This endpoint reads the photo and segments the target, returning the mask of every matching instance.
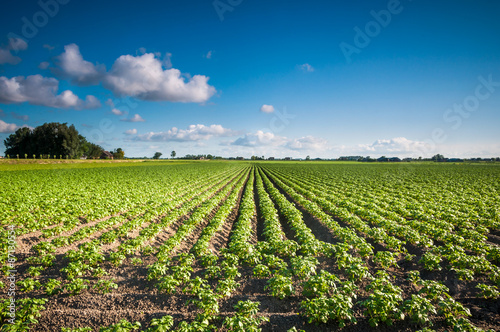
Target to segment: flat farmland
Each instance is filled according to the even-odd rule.
[[[2,277],[2,331],[301,331],[500,331],[500,164],[287,162],[161,162],[0,165],[0,194]]]

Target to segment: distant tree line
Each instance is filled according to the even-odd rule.
[[[180,159],[191,159],[195,160],[206,159],[210,160],[213,159],[222,159],[222,157],[218,156],[214,156],[210,154],[200,154],[196,155],[188,154],[183,157],[179,158]],[[174,154],[173,158],[175,156]],[[175,152],[174,150],[173,152]]]
[[[17,156],[23,158],[46,158],[61,157],[73,159],[85,156],[88,158],[101,158],[104,150],[101,146],[87,141],[86,138],[79,134],[74,125],[69,126],[65,123],[51,122],[53,123],[46,123],[33,129],[27,127],[19,128],[15,133],[10,135],[3,141],[6,148],[5,155],[12,157]],[[114,159],[124,159],[124,152],[120,147],[111,153]]]

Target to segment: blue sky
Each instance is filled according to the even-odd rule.
[[[4,4],[0,20],[0,140],[24,125],[34,127],[45,122],[73,123],[84,136],[108,150],[121,146],[129,157],[152,156],[156,150],[167,156],[173,149],[180,155],[201,153],[228,156],[322,157],[333,158],[343,155],[431,156],[439,152],[447,156],[500,156],[500,20],[500,3],[493,1],[329,1],[257,1],[239,0],[133,1],[22,0]]]

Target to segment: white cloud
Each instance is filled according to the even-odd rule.
[[[85,101],[80,99],[71,90],[64,90],[61,94],[57,95],[59,84],[58,80],[54,78],[47,78],[40,75],[32,75],[27,77],[19,76],[10,79],[4,76],[0,76],[0,103],[13,104],[27,102],[34,105],[39,105],[57,108],[61,108],[84,109],[100,107],[100,103],[96,97],[90,95],[86,97]]]
[[[404,137],[396,137],[398,138],[386,139],[380,139],[369,145],[358,145],[359,150],[369,153],[374,153],[378,155],[385,154],[405,154],[405,155],[417,153],[421,153],[429,150],[429,147],[427,143],[419,141],[413,141],[408,139]]]
[[[252,147],[261,146],[284,146],[289,140],[285,137],[279,136],[272,133],[266,132],[260,130],[255,133],[248,133],[241,137],[230,143],[232,145]]]
[[[13,123],[7,123],[2,120],[0,120],[0,133],[11,133],[15,132],[18,128],[22,128]]]
[[[212,57],[213,52],[211,50],[209,51],[208,52],[205,56],[205,58],[209,59],[213,58]]]
[[[138,114],[134,114],[134,116],[132,118],[128,119],[123,119],[120,121],[131,122],[145,122],[145,120]]]
[[[119,116],[124,115],[127,113],[125,112],[115,108],[114,108],[110,111],[114,114]]]
[[[137,129],[133,128],[135,129],[130,129],[125,131],[124,133],[127,135],[133,135],[137,134]]]
[[[313,72],[315,70],[310,64],[306,63],[305,64],[299,65],[299,68],[305,72]]]
[[[41,62],[38,67],[40,69],[44,70],[48,68],[50,64],[49,62]]]
[[[314,151],[323,151],[331,149],[328,144],[328,141],[322,138],[318,138],[311,136],[307,136],[289,141],[286,145],[289,149],[295,150]]]
[[[266,113],[273,113],[275,109],[274,110],[274,106],[270,105],[267,105],[265,104],[261,106],[260,111]]]
[[[248,133],[232,142],[229,142],[229,145],[236,146],[240,146],[256,148],[263,147],[269,147],[278,148],[282,150],[304,151],[319,152],[323,152],[331,149],[327,141],[324,139],[311,136],[307,136],[296,139],[292,139],[269,132],[264,132],[260,130],[255,133]],[[270,150],[265,150],[269,152]]]
[[[192,141],[207,140],[213,137],[225,137],[237,135],[237,132],[230,129],[225,128],[220,125],[214,125],[207,126],[200,124],[195,125],[191,125],[186,129],[179,129],[174,127],[167,131],[163,132],[150,132],[136,137],[136,140],[143,141]]]
[[[28,49],[28,44],[24,40],[17,38],[9,38],[7,46],[0,46],[0,64],[9,63],[7,64],[15,65],[21,62],[21,58],[12,54],[12,51],[19,51]]]
[[[62,78],[68,79],[74,84],[84,86],[97,84],[101,81],[105,74],[105,67],[102,65],[96,65],[84,60],[80,52],[79,47],[75,44],[69,44],[64,47],[65,51],[57,57],[56,63],[59,68],[52,69],[54,73]]]
[[[135,97],[143,100],[156,101],[187,102],[196,102],[201,103],[206,101],[212,97],[216,91],[214,87],[207,84],[209,78],[202,75],[196,75],[186,80],[178,69],[173,68],[164,70],[161,61],[154,56],[151,52],[140,56],[122,55],[116,60],[111,69],[106,76],[104,82],[104,87],[110,90],[116,95],[121,96],[126,95]]]
[[[172,68],[172,63],[171,61],[172,53],[166,53],[162,62],[164,67],[168,69]]]
[[[54,49],[55,47],[48,44],[45,44],[42,46],[50,51]]]

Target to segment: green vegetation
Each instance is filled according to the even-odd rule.
[[[216,331],[251,331],[270,330],[277,325],[284,330],[294,331],[292,324],[301,323],[294,330],[332,330],[355,324],[362,330],[379,329],[394,331],[403,326],[407,329],[429,331],[431,326],[454,331],[477,331],[480,323],[499,329],[500,325],[494,319],[482,323],[477,310],[487,311],[500,295],[500,251],[496,242],[500,228],[500,167],[493,164],[391,164],[303,162],[222,162],[208,161],[93,162],[44,165],[24,163],[0,165],[1,256],[4,262],[9,260],[9,237],[12,224],[16,236],[33,241],[20,248],[30,253],[15,263],[22,272],[17,277],[18,307],[16,324],[3,324],[2,331],[24,331],[44,323],[53,303],[78,303],[83,299],[96,299],[96,309],[114,308],[113,319],[92,316],[93,327],[79,319],[76,326],[56,326],[64,331]],[[136,317],[126,316],[126,305],[152,308],[149,312]],[[9,299],[2,301],[2,319],[8,319]],[[460,283],[460,289],[452,290],[450,282]],[[10,287],[6,278],[2,283],[4,290]],[[478,305],[470,312],[471,299]],[[139,300],[126,294],[132,290]],[[292,313],[295,320],[282,319]],[[494,312],[479,313],[496,317]]]

